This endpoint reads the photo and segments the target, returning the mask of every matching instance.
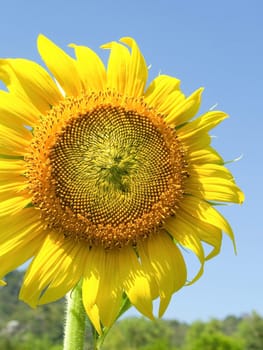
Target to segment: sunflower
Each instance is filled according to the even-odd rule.
[[[143,55],[134,39],[126,37],[117,42],[106,43],[102,48],[111,50],[106,68],[95,52],[87,47],[71,44],[77,58],[72,58],[47,38],[41,34],[38,39],[38,50],[52,76],[36,63],[25,59],[4,59],[0,61],[0,77],[9,91],[0,91],[1,135],[0,154],[1,192],[0,279],[26,261],[32,259],[24,278],[19,297],[33,307],[54,301],[62,297],[82,280],[83,305],[97,332],[112,325],[118,315],[124,294],[145,317],[153,318],[152,304],[154,299],[159,298],[159,316],[163,315],[174,292],[198,279],[202,274],[205,261],[219,254],[223,232],[228,234],[234,244],[234,236],[229,224],[213,206],[221,202],[242,203],[243,195],[221,157],[210,145],[209,131],[228,116],[221,111],[210,111],[195,118],[201,102],[202,87],[187,97],[180,91],[180,80],[166,75],[159,75],[146,88],[148,71]],[[192,251],[200,261],[200,269],[191,282],[188,277],[182,249]],[[212,247],[208,252],[203,243]]]

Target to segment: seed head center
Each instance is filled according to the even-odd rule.
[[[135,244],[140,239],[146,238],[160,226],[165,218],[174,212],[176,205],[182,194],[182,185],[185,174],[185,163],[182,150],[172,129],[167,126],[161,117],[148,110],[139,109],[136,104],[132,110],[119,105],[100,104],[89,111],[64,117],[64,123],[54,130],[54,123],[46,123],[36,133],[42,144],[41,148],[35,147],[37,142],[33,143],[29,175],[34,196],[34,204],[43,210],[43,215],[53,229],[61,231],[64,235],[86,240],[91,244],[98,244],[108,248],[130,244]],[[36,148],[40,159],[46,158],[44,162],[36,161]],[[58,118],[60,111],[55,111],[52,116]],[[64,114],[70,112],[63,106],[62,110]],[[51,142],[49,135],[55,132]],[[47,148],[45,156],[41,153]]]
[[[124,192],[128,192],[130,186],[129,185],[129,176],[132,172],[132,158],[129,162],[129,158],[125,159],[123,159],[121,155],[117,155],[111,159],[105,165],[101,166],[99,175],[105,182],[109,187],[111,186],[115,188],[116,191]]]

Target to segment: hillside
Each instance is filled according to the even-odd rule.
[[[263,318],[255,312],[248,315],[238,316],[229,316],[223,320],[213,319],[206,323],[197,321],[189,325],[175,320],[157,320],[153,322],[140,318],[125,318],[114,326],[104,344],[103,350],[115,350],[119,349],[128,350],[263,350]],[[62,350],[63,335],[64,300],[32,309],[17,299],[23,275],[22,271],[14,271],[7,276],[8,286],[0,287],[0,350]],[[85,350],[91,350],[87,344]]]

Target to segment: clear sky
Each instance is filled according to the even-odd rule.
[[[262,199],[263,163],[262,151],[263,127],[262,105],[263,97],[263,0],[197,0],[157,0],[153,1],[143,0],[63,0],[10,0],[1,2],[0,41],[0,57],[22,57],[35,60],[42,64],[36,48],[36,40],[38,33],[43,33],[69,52],[67,45],[72,42],[89,46],[98,52],[100,44],[127,36],[133,36],[138,42],[148,63],[152,65],[150,72],[150,80],[160,72],[181,78],[183,91],[188,94],[200,86],[205,87],[201,113],[217,103],[217,108],[226,111],[231,117],[213,131],[214,145],[227,161],[243,155],[242,160],[229,165],[247,198],[243,206],[235,205],[222,209],[235,231],[238,250],[238,256],[234,254],[230,241],[226,236],[220,255],[206,264],[204,276],[192,286],[184,288],[174,296],[164,317],[190,322],[197,319],[206,320],[210,317],[222,318],[229,314],[238,315],[256,310],[263,315],[263,281],[262,277],[263,259]],[[136,315],[135,311],[131,310],[128,315]]]

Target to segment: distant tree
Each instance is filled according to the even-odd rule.
[[[102,350],[114,350],[118,349],[133,350],[146,350],[150,349],[157,350],[173,350],[173,344],[171,343],[173,335],[173,329],[167,325],[167,322],[163,320],[149,321],[143,318],[132,318],[128,319],[124,319],[116,324],[112,329],[109,335],[106,339]]]
[[[7,350],[15,350],[15,349],[14,345],[13,345],[11,340],[7,338],[0,338],[0,349]]]
[[[23,277],[23,272],[19,270],[12,272],[6,276],[7,286],[3,287],[0,287],[0,350],[29,350],[33,349],[42,350],[59,350],[58,346],[62,344],[63,338],[64,306],[63,300],[33,309],[19,300],[18,297],[20,287]]]
[[[167,327],[169,327],[171,330],[171,344],[176,348],[181,349],[185,342],[186,335],[188,331],[189,327],[189,325],[183,322],[180,322],[176,320],[168,320],[166,321]]]
[[[242,343],[241,345],[240,341],[230,336],[227,336],[221,333],[217,332],[212,333],[208,332],[204,332],[199,338],[194,341],[191,347],[191,350],[243,350]]]
[[[243,318],[239,325],[239,334],[242,339],[243,339],[244,345],[244,350],[262,350],[263,348],[263,319],[258,313],[254,312],[252,314],[248,316]]]
[[[213,319],[207,323],[200,322],[196,322],[191,325],[187,334],[186,341],[185,349],[188,350],[243,350],[242,342],[237,338],[233,336],[223,334],[222,330],[223,326],[223,322],[215,319]]]
[[[171,347],[171,345],[169,345],[167,340],[165,339],[158,339],[156,340],[150,344],[140,347],[137,349],[135,350],[177,350],[179,349],[175,347]]]
[[[1,298],[0,307],[0,328],[5,322],[10,320],[9,316],[16,312],[17,308],[21,308],[19,304],[23,304],[18,300],[19,288],[19,286],[21,283],[23,276],[23,274],[19,271],[14,271],[7,275],[6,280],[8,281],[8,285],[4,287],[0,287],[0,294]]]
[[[236,334],[238,330],[239,325],[240,321],[241,323],[242,317],[237,317],[233,315],[228,315],[222,322],[222,327],[221,329],[223,333],[227,335],[231,335]]]
[[[190,326],[187,332],[185,342],[185,348],[191,350],[192,343],[196,341],[204,331],[205,327],[205,323],[200,321],[194,321]]]

